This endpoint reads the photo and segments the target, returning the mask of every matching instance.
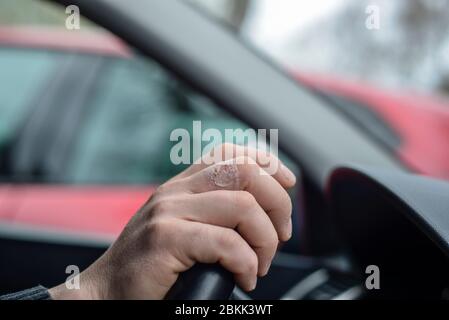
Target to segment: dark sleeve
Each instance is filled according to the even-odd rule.
[[[38,286],[33,288],[28,289],[18,292],[0,296],[0,300],[51,300],[51,298],[48,292],[48,289],[42,286]]]

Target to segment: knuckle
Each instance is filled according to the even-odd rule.
[[[165,219],[156,219],[146,224],[146,233],[151,240],[156,239],[160,239],[168,235],[168,234],[172,234],[176,227],[175,223],[169,220]]]
[[[286,191],[282,189],[280,193],[279,191],[279,196],[277,201],[277,205],[276,205],[282,213],[282,215],[289,219],[291,215],[293,206],[292,203],[291,199],[289,195]]]
[[[162,196],[168,193],[169,193],[170,190],[173,189],[173,184],[174,186],[175,182],[169,181],[159,186],[156,190],[154,194],[156,196]]]
[[[159,197],[161,198],[158,198],[153,202],[151,211],[153,216],[165,216],[167,215],[174,210],[174,203],[173,199],[165,198],[163,197]]]
[[[236,162],[239,164],[243,164],[246,166],[244,167],[249,167],[248,171],[249,170],[256,169],[251,167],[257,167],[257,162],[251,157],[247,155],[243,155],[245,156],[240,156],[236,157]]]
[[[220,144],[213,148],[211,154],[213,156],[215,156],[218,152],[221,156],[222,154],[222,158],[226,155],[229,155],[234,156],[234,153],[235,145],[231,143],[226,142],[221,144]],[[224,160],[226,160],[225,159],[221,159]]]
[[[230,229],[229,232],[221,232],[219,239],[219,244],[224,251],[230,252],[230,254],[234,254],[239,253],[239,261],[240,261],[236,267],[239,274],[256,274],[258,269],[258,260],[257,256],[255,252],[248,248],[248,250],[243,250],[242,243],[239,239],[236,232]]]
[[[257,204],[257,202],[254,196],[250,193],[246,191],[236,191],[235,194],[234,199],[235,207],[241,210],[247,211],[248,210],[254,208]]]
[[[180,253],[179,249],[186,240],[190,238],[187,231],[176,219],[157,219],[146,224],[144,228],[145,233],[142,239],[143,239],[142,245],[145,246],[151,250],[155,250],[160,253],[166,253],[171,254]],[[137,246],[141,245],[136,243]]]
[[[217,149],[221,149],[223,151],[229,150],[232,149],[232,151],[235,147],[235,145],[231,143],[227,142],[226,142],[224,143],[223,143],[217,146]]]
[[[251,158],[247,156],[241,156],[243,157],[239,157],[235,158],[235,162],[238,166],[238,168],[241,178],[245,181],[243,182],[247,183],[252,180],[255,176],[259,174],[259,167],[255,161]]]
[[[256,254],[252,251],[248,251],[248,255],[242,256],[242,261],[240,264],[240,268],[239,273],[244,274],[256,274],[258,269],[258,259]]]
[[[223,153],[231,155],[233,157],[235,157],[239,155],[240,153],[239,151],[242,147],[239,145],[233,143],[227,142],[226,142],[222,144],[221,145],[220,147]]]
[[[259,247],[268,249],[271,253],[271,251],[275,252],[277,249],[279,241],[278,237],[277,232],[273,230],[273,232],[267,232],[264,236],[259,242],[258,248]]]
[[[229,229],[225,229],[220,233],[218,235],[218,242],[220,247],[226,250],[234,250],[240,245],[239,240],[235,231]]]
[[[279,243],[279,239],[276,231],[274,229],[273,232],[269,233],[270,235],[266,238],[268,238],[269,244],[274,252],[277,250]]]

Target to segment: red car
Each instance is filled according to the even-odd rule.
[[[388,149],[393,155],[401,160],[412,171],[429,176],[449,180],[449,144],[447,143],[449,135],[449,102],[441,97],[433,97],[420,95],[412,92],[395,92],[379,89],[365,84],[352,82],[326,75],[311,75],[297,74],[296,76],[301,83],[314,89],[320,93],[338,108],[344,111],[349,117],[353,117],[356,123],[359,117],[365,117],[366,121],[360,120],[358,123]]]
[[[3,182],[0,188],[0,213],[1,223],[55,229],[67,232],[85,233],[91,236],[113,238],[118,234],[130,217],[149,196],[156,185],[180,169],[166,168],[161,163],[157,169],[163,174],[157,178],[144,174],[145,180],[122,179],[118,174],[115,178],[120,184],[111,186],[104,183],[114,183],[113,178],[98,174],[98,178],[90,172],[82,172],[83,168],[78,168],[78,175],[58,177],[56,172],[33,173],[38,168],[26,168],[26,163],[15,172],[13,168],[7,168],[5,156],[3,156]],[[425,97],[410,93],[390,92],[328,76],[294,73],[299,82],[315,91],[357,124],[364,127],[365,133],[375,139],[385,147],[392,156],[398,158],[413,171],[438,178],[449,179],[449,104],[439,98]],[[105,64],[109,61],[120,61],[118,66],[104,66],[97,71],[98,76],[82,75],[93,85],[108,89],[115,84],[103,83],[104,68],[109,68],[114,72],[123,72],[122,65],[129,67],[129,82],[137,73],[135,69],[140,63],[129,47],[110,34],[97,32],[70,33],[52,29],[18,27],[0,28],[0,64],[9,66],[11,74],[16,76],[24,99],[40,99],[49,104],[61,104],[64,97],[53,97],[56,101],[48,101],[48,90],[45,77],[49,68],[70,63],[61,60],[75,61],[57,81],[78,81],[70,71],[79,67],[96,68],[94,60],[101,60]],[[5,107],[0,122],[18,122],[19,115],[24,118],[36,111],[12,109]],[[86,131],[77,131],[67,140],[72,149],[74,141],[84,134],[91,135],[87,139],[95,139],[98,133],[89,131],[89,119],[83,118],[84,123],[77,124]],[[0,75],[2,98],[12,104],[5,87],[9,74],[3,71]],[[75,98],[74,106],[88,102],[87,98],[92,92],[80,92]],[[49,64],[42,74],[30,74],[35,78],[21,79],[35,68],[42,68],[38,63]],[[211,118],[199,112],[194,112],[190,115],[186,111],[186,119],[200,118],[206,120]],[[26,144],[22,138],[17,157],[27,155]],[[128,155],[130,167],[141,166],[137,158]],[[28,128],[21,125],[19,135],[26,136]],[[51,117],[39,124],[44,127],[50,126]],[[243,125],[230,117],[228,122],[234,126]],[[171,127],[181,124],[181,116],[175,115],[180,120],[173,123]],[[10,133],[6,131],[2,137],[3,144]],[[28,119],[27,126],[39,125]],[[169,132],[167,128],[157,128],[165,133]],[[126,92],[117,98],[126,99]],[[81,145],[87,152],[90,146]],[[40,159],[45,162],[51,163],[51,159]],[[86,186],[72,185],[73,183],[90,185]],[[70,110],[64,110],[70,118]],[[117,134],[127,134],[125,130]],[[93,60],[86,63],[83,59]],[[67,150],[73,154],[76,150]]]

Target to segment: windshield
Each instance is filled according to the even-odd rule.
[[[325,0],[321,1],[291,0],[274,1],[266,0],[184,0],[226,24],[242,39],[272,59],[303,85],[311,89],[331,107],[356,125],[362,133],[377,143],[413,171],[449,179],[449,149],[446,142],[449,135],[449,0],[403,0],[395,1]]]
[[[231,25],[241,36],[290,70],[304,73],[308,72],[330,74],[353,80],[361,80],[379,86],[406,90],[411,89],[426,93],[446,94],[448,89],[449,57],[449,38],[447,34],[449,27],[449,0],[408,0],[390,1],[386,0],[370,1],[325,0],[321,1],[293,0],[272,1],[268,0],[230,0],[186,0]]]

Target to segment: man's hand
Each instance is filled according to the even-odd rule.
[[[249,149],[233,145],[224,145],[214,150],[224,150],[225,161],[209,165],[207,161],[195,164],[179,175],[160,186],[143,207],[134,215],[113,245],[102,256],[80,275],[80,290],[67,290],[63,284],[50,290],[51,296],[56,299],[162,299],[177,279],[178,275],[192,267],[196,262],[207,263],[218,263],[234,274],[237,283],[243,290],[252,291],[256,286],[257,278],[267,274],[279,243],[289,240],[292,231],[291,214],[292,207],[291,200],[285,189],[295,185],[295,176],[275,157],[264,152],[248,152]],[[260,159],[278,163],[278,171],[273,175],[265,174]]]

